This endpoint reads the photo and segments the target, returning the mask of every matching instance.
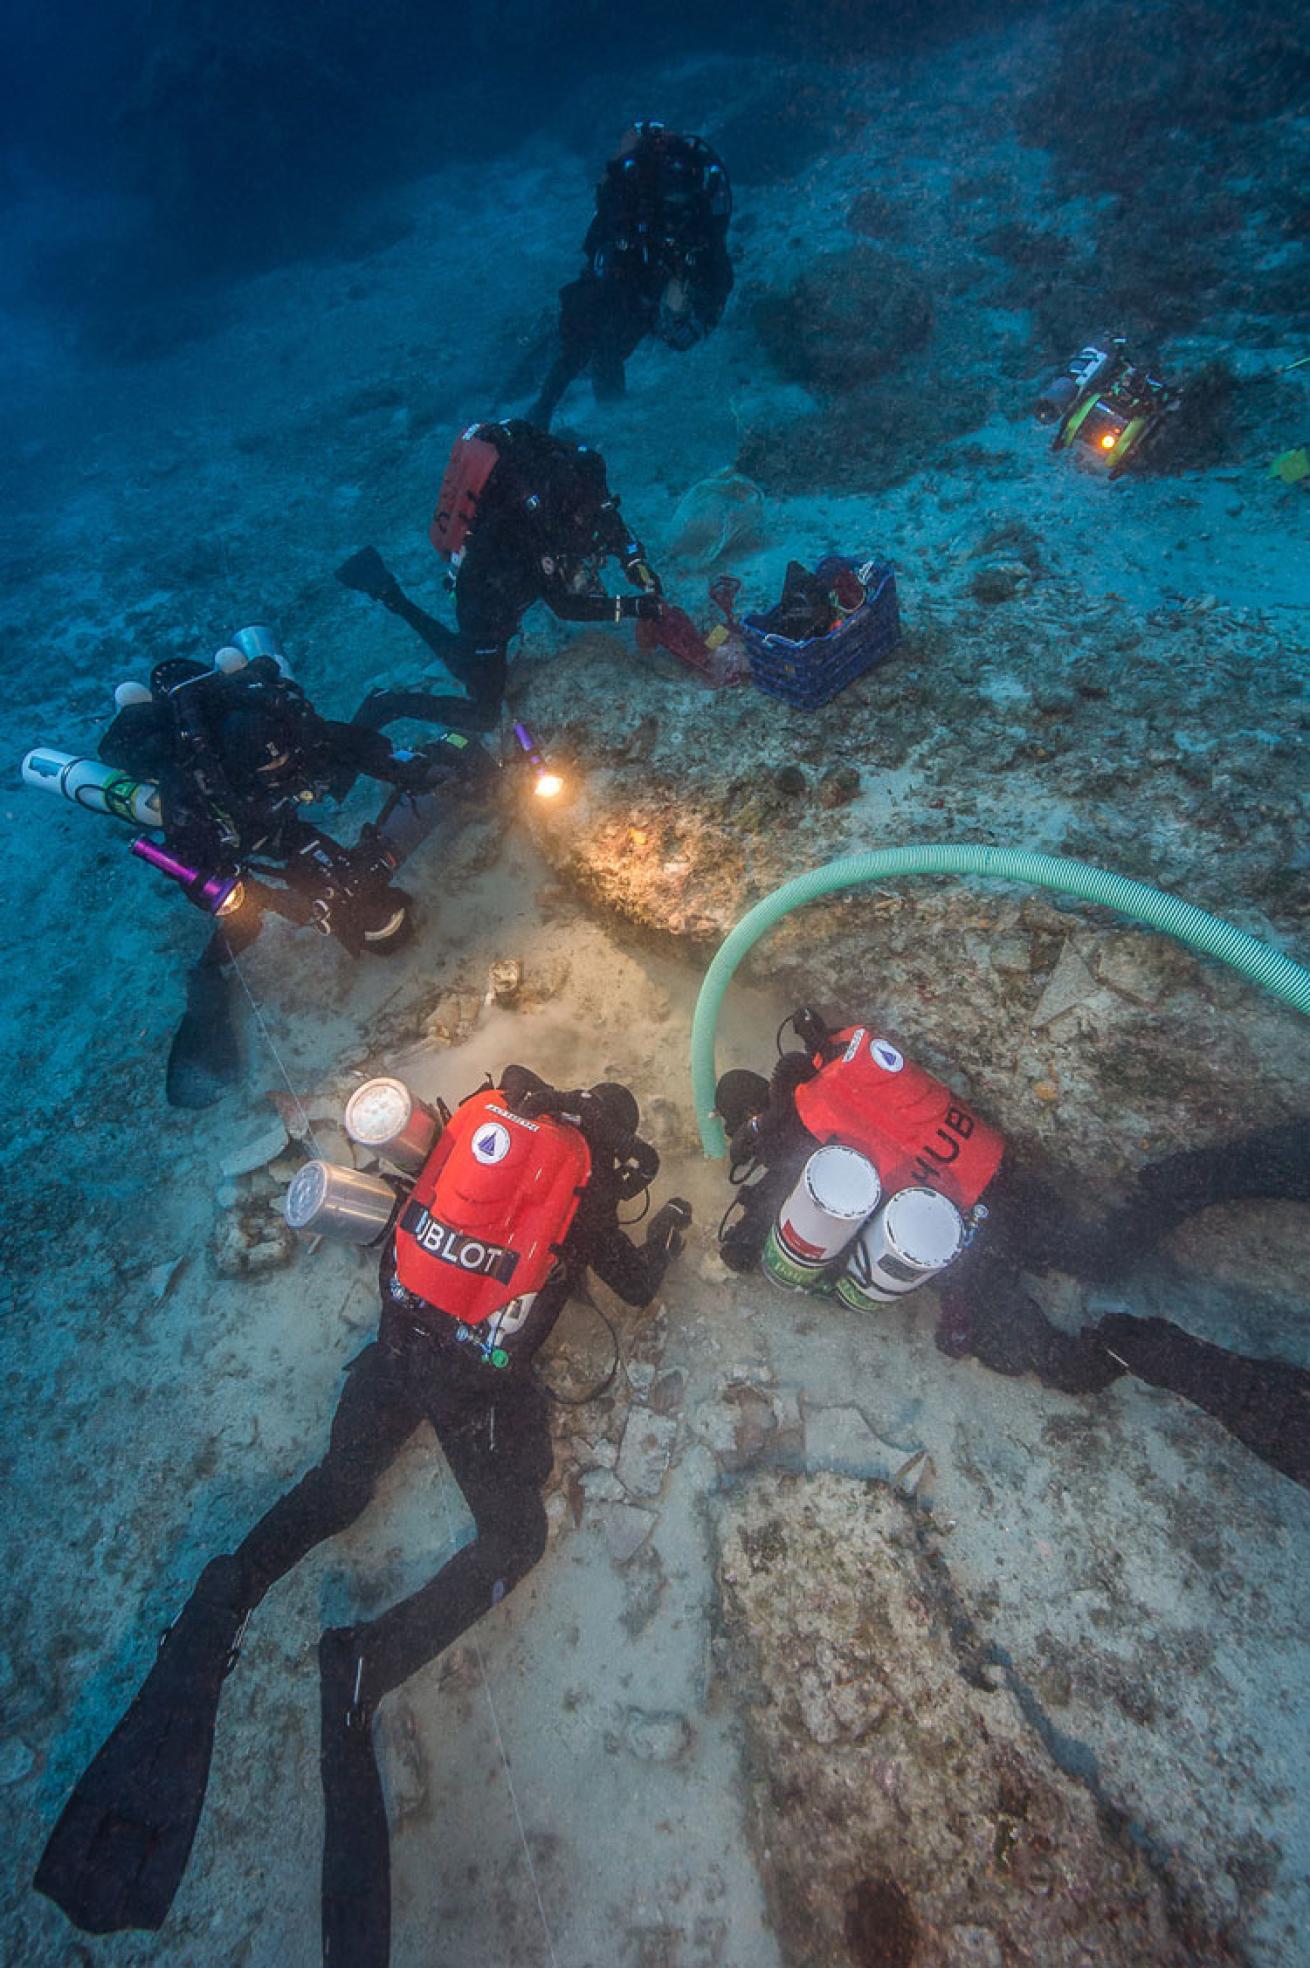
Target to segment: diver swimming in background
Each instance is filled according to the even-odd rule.
[[[654,120],[632,125],[608,162],[596,192],[596,211],[583,243],[586,263],[580,276],[560,289],[559,351],[529,418],[546,430],[569,382],[590,366],[596,395],[604,400],[624,393],[624,365],[643,339],[651,335],[676,351],[690,349],[718,324],[734,282],[726,238],[732,210],[731,186],[722,162],[702,138],[677,134]]]
[[[161,1927],[183,1876],[203,1805],[222,1682],[235,1664],[247,1619],[271,1587],[317,1545],[356,1521],[400,1449],[425,1419],[434,1429],[477,1528],[429,1582],[378,1617],[323,1632],[319,1647],[325,1825],[322,1886],[323,1960],[333,1968],[386,1968],[390,1936],[390,1865],[387,1815],[370,1733],[379,1702],[454,1642],[528,1573],[545,1551],[548,1521],[540,1493],[553,1463],[546,1391],[529,1365],[589,1267],[632,1307],[649,1305],[692,1217],[677,1197],[655,1212],[639,1247],[619,1228],[619,1206],[647,1192],[660,1158],[638,1135],[640,1112],[630,1090],[614,1082],[560,1093],[524,1066],[508,1066],[495,1087],[477,1089],[451,1116],[431,1114],[407,1200],[403,1182],[361,1177],[383,1196],[380,1220],[350,1240],[381,1242],[382,1317],[377,1337],[349,1366],[323,1460],[263,1516],[232,1554],[212,1559],[164,1641],[140,1692],[80,1780],[47,1843],[34,1883],[87,1933]],[[320,1162],[301,1171],[311,1186]]]
[[[458,632],[450,630],[409,600],[374,548],[366,546],[337,569],[337,579],[403,618],[468,691],[467,716],[483,730],[498,720],[506,686],[509,643],[520,631],[524,614],[538,600],[567,622],[609,622],[658,617],[662,608],[660,582],[646,560],[644,548],[621,519],[618,497],[609,491],[604,461],[595,450],[554,438],[524,420],[473,425],[454,442],[429,532],[434,547],[451,564]],[[600,569],[608,558],[617,560],[637,595],[611,596],[603,587]]]
[[[446,798],[483,787],[492,764],[484,750],[455,728],[415,751],[392,747],[380,727],[403,716],[457,726],[468,709],[460,698],[374,691],[348,723],[320,716],[287,670],[268,630],[241,631],[261,654],[234,647],[220,651],[213,665],[178,656],[155,665],[149,683],[119,686],[119,710],[98,746],[102,767],[58,753],[33,752],[24,763],[24,779],[162,832],[162,845],[144,833],[131,845],[138,856],[173,880],[214,923],[206,948],[187,976],[187,1008],[172,1043],[166,1072],[169,1104],[196,1109],[214,1103],[237,1077],[240,1064],[229,998],[233,961],[256,939],[267,911],[334,936],[349,953],[391,954],[411,933],[412,899],[392,882],[396,868],[445,810]],[[367,824],[353,847],[344,847],[305,814],[322,797],[342,800],[361,773],[395,788],[376,823]]]
[[[1027,1169],[965,1101],[910,1061],[871,1025],[832,1029],[806,1006],[790,1019],[804,1049],[782,1052],[770,1078],[736,1069],[720,1079],[714,1103],[731,1137],[731,1177],[738,1193],[720,1228],[719,1251],[730,1268],[746,1273],[760,1261],[776,1280],[795,1288],[828,1290],[854,1309],[873,1312],[940,1275],[937,1347],[953,1359],[971,1356],[1005,1376],[1033,1372],[1045,1385],[1073,1394],[1099,1392],[1126,1371],[1199,1405],[1262,1460],[1310,1488],[1310,1373],[1284,1360],[1246,1357],[1197,1338],[1167,1320],[1115,1313],[1074,1334],[1056,1328],[1023,1289],[1022,1272],[1055,1269],[1099,1283],[1128,1275],[1176,1226],[1212,1204],[1246,1200],[1310,1200],[1310,1120],[1302,1119],[1213,1148],[1183,1151],[1142,1169],[1127,1200],[1099,1223],[1083,1222],[1048,1180]],[[851,1179],[839,1159],[852,1154],[868,1171],[867,1217],[834,1213],[835,1183]],[[839,1157],[827,1178],[815,1151]],[[832,1250],[824,1248],[830,1214]]]

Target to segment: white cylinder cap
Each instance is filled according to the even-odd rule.
[[[213,660],[213,668],[225,674],[232,674],[248,666],[249,658],[239,649],[230,644],[219,649],[215,654]]]
[[[361,1146],[384,1147],[398,1136],[406,1126],[413,1112],[413,1097],[403,1082],[392,1077],[378,1077],[365,1082],[352,1093],[345,1108],[343,1123],[346,1134]]]
[[[151,701],[151,692],[147,686],[139,682],[129,680],[119,684],[114,691],[114,702],[120,710],[128,706]]]

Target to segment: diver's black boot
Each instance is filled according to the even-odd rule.
[[[207,958],[190,969],[186,982],[187,1008],[172,1040],[166,1070],[166,1094],[169,1105],[189,1109],[202,1109],[216,1103],[240,1078],[240,1054],[232,1011],[229,967]]]
[[[399,582],[386,566],[377,550],[371,546],[367,546],[352,555],[335,570],[336,578],[345,586],[394,610],[403,597]]]
[[[323,1634],[319,1647],[321,1686],[321,1770],[324,1798],[324,1838],[322,1880],[322,1939],[324,1968],[387,1968],[390,1938],[390,1875],[388,1827],[381,1781],[371,1740],[373,1712],[362,1684],[363,1660],[352,1629],[330,1629]]]
[[[204,1800],[221,1688],[235,1661],[248,1606],[239,1560],[225,1555],[209,1562],[188,1602],[163,1639],[158,1656],[134,1701],[79,1781],[46,1846],[33,1882],[82,1930],[90,1933],[159,1928],[168,1914],[188,1861]]]

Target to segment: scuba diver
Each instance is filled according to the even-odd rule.
[[[427,1130],[415,1152],[391,1146],[410,1183],[309,1163],[292,1184],[286,1215],[300,1226],[381,1245],[381,1322],[376,1339],[350,1364],[323,1460],[269,1510],[232,1553],[209,1561],[130,1707],[82,1776],[46,1845],[34,1883],[87,1933],[161,1927],[182,1879],[203,1804],[222,1683],[236,1662],[248,1618],[270,1588],[318,1544],[353,1524],[407,1439],[429,1421],[474,1519],[476,1532],[423,1587],[375,1618],[324,1631],[319,1646],[325,1831],[322,1884],[323,1958],[333,1968],[385,1968],[391,1935],[387,1815],[370,1733],[379,1702],[454,1642],[523,1578],[545,1552],[548,1522],[540,1493],[553,1464],[546,1389],[529,1365],[589,1267],[632,1307],[649,1305],[692,1217],[689,1205],[675,1197],[653,1214],[639,1247],[619,1227],[618,1207],[648,1191],[660,1158],[637,1134],[641,1116],[631,1091],[615,1082],[560,1093],[527,1068],[512,1066],[450,1113],[410,1107],[409,1148],[418,1118]],[[316,1203],[330,1177],[382,1200],[384,1213],[359,1230],[360,1209],[343,1225]],[[391,1080],[360,1087],[348,1108],[372,1118],[404,1087]],[[359,1124],[358,1136],[376,1143],[378,1129]]]
[[[596,396],[603,400],[623,395],[625,362],[648,334],[678,352],[692,347],[717,325],[734,283],[726,237],[732,210],[731,186],[722,162],[702,138],[677,134],[658,122],[645,120],[630,127],[607,165],[596,192],[596,211],[584,241],[585,266],[580,276],[560,289],[560,349],[529,417],[545,431],[569,383],[590,365]]]
[[[458,633],[451,631],[409,600],[374,548],[365,546],[336,570],[339,581],[378,602],[407,622],[469,693],[465,710],[472,725],[485,730],[497,722],[506,686],[509,642],[519,633],[524,613],[541,600],[561,619],[582,622],[615,622],[659,617],[661,584],[646,560],[644,548],[621,519],[618,496],[609,492],[603,458],[592,449],[555,439],[524,420],[472,425],[454,443],[429,531],[433,545],[451,567]],[[603,589],[599,567],[612,556],[638,594],[613,597]]]
[[[99,757],[111,771],[55,753],[28,755],[24,777],[162,831],[163,845],[142,834],[132,851],[173,880],[214,923],[205,950],[187,975],[187,1008],[172,1042],[167,1067],[167,1098],[174,1106],[198,1108],[214,1103],[236,1078],[240,1067],[229,990],[234,961],[258,936],[266,911],[334,936],[350,954],[390,954],[403,946],[411,931],[412,899],[393,883],[395,869],[445,810],[442,796],[479,788],[491,766],[485,751],[455,729],[416,751],[393,747],[380,727],[401,716],[458,724],[467,708],[459,698],[375,691],[348,723],[321,717],[289,674],[268,630],[241,631],[255,655],[235,646],[219,652],[213,665],[180,656],[156,664],[148,685],[120,685],[117,713],[99,744]],[[321,796],[343,800],[360,773],[393,787],[391,799],[352,847],[344,847],[305,815]]]
[[[872,1025],[831,1029],[813,1008],[802,1007],[789,1020],[804,1049],[781,1051],[771,1078],[737,1069],[720,1078],[714,1104],[730,1135],[730,1179],[738,1191],[719,1228],[719,1250],[726,1265],[745,1273],[761,1261],[778,1283],[835,1293],[852,1308],[875,1310],[941,1273],[937,1347],[953,1359],[971,1356],[1005,1376],[1033,1372],[1045,1385],[1073,1394],[1098,1392],[1126,1371],[1199,1405],[1262,1460],[1310,1488],[1310,1373],[1283,1360],[1247,1357],[1198,1339],[1170,1321],[1115,1313],[1072,1335],[1055,1327],[1022,1288],[1021,1272],[1057,1269],[1087,1281],[1109,1282],[1129,1274],[1164,1236],[1197,1212],[1215,1203],[1257,1199],[1310,1200],[1310,1120],[1302,1119],[1213,1148],[1183,1151],[1140,1170],[1128,1198],[1099,1223],[1083,1220],[1050,1181],[1022,1165],[965,1101],[908,1059]]]

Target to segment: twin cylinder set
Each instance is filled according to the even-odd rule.
[[[907,1294],[940,1272],[963,1251],[970,1235],[964,1217],[945,1195],[927,1186],[904,1187],[884,1199],[880,1177],[871,1160],[854,1149],[834,1143],[818,1148],[810,1157],[770,1231],[762,1257],[763,1268],[774,1281],[792,1289],[823,1290],[832,1285],[838,1298],[857,1311],[883,1305]],[[846,1265],[833,1284],[832,1272],[844,1254]]]
[[[284,1204],[285,1221],[295,1231],[362,1246],[378,1243],[390,1227],[400,1199],[400,1186],[389,1179],[317,1158],[305,1164],[291,1181]],[[348,1138],[413,1179],[420,1173],[438,1139],[443,1125],[440,1114],[419,1100],[399,1079],[380,1077],[363,1082],[350,1097],[342,1121]]]

